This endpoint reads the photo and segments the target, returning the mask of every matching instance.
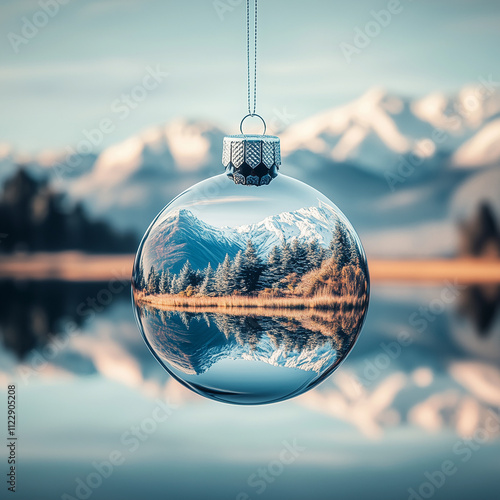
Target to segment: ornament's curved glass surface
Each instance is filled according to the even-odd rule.
[[[280,174],[267,186],[239,186],[223,174],[197,184],[180,195],[164,208],[148,229],[139,247],[133,270],[133,297],[137,321],[147,344],[158,360],[172,376],[197,393],[219,401],[238,404],[262,404],[284,400],[309,390],[332,373],[353,347],[363,323],[368,304],[369,280],[365,255],[357,234],[340,210],[321,193],[301,182]]]

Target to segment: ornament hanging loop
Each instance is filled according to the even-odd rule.
[[[240,131],[242,135],[248,135],[243,132],[243,124],[246,118],[247,119],[249,117],[258,117],[262,122],[264,129],[262,135],[264,135],[266,134],[266,130],[267,128],[265,120],[258,114],[254,113],[250,113],[246,115],[245,115],[241,121],[240,124]]]

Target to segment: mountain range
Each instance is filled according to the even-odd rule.
[[[144,247],[142,254],[146,261],[142,263],[146,272],[153,266],[156,270],[167,268],[177,274],[188,258],[194,269],[204,269],[210,261],[213,268],[223,261],[227,253],[232,259],[239,250],[244,250],[247,242],[250,238],[261,258],[265,258],[272,249],[296,238],[308,243],[315,239],[326,248],[332,239],[333,216],[331,210],[324,206],[302,208],[296,211],[270,216],[255,224],[232,227],[216,227],[205,222],[186,209],[175,210],[151,232]]]
[[[406,256],[451,255],[457,248],[456,227],[460,219],[471,215],[471,211],[482,201],[488,201],[500,215],[500,92],[485,83],[478,86],[464,88],[454,96],[436,93],[416,99],[397,96],[379,89],[372,89],[351,103],[333,108],[292,124],[281,134],[283,161],[281,172],[303,180],[321,191],[340,207],[358,230],[369,254]],[[154,127],[93,155],[83,155],[75,168],[65,168],[64,163],[73,158],[45,154],[33,157],[19,155],[6,145],[0,145],[0,183],[21,161],[33,169],[53,176],[55,186],[68,193],[71,200],[82,200],[92,215],[107,218],[120,229],[132,229],[140,235],[159,211],[176,195],[194,183],[223,171],[221,161],[223,130],[208,122],[177,120],[163,126]]]

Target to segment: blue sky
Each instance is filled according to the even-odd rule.
[[[218,5],[229,6],[220,19],[213,0],[170,1],[150,0],[67,0],[36,34],[14,50],[12,33],[20,37],[25,20],[44,22],[39,1],[54,2],[58,0],[0,0],[0,142],[7,142],[19,150],[29,152],[72,146],[83,138],[83,130],[95,129],[103,119],[112,121],[112,132],[107,132],[99,148],[121,140],[150,126],[180,117],[210,120],[236,133],[240,118],[246,113],[245,1],[221,0]],[[354,44],[355,28],[363,29],[374,18],[371,12],[389,8],[387,0],[328,1],[312,0],[305,2],[278,0],[260,0],[259,75],[258,109],[269,121],[279,112],[285,111],[297,120],[357,97],[371,87],[380,86],[403,95],[416,96],[438,90],[452,93],[462,86],[491,74],[498,79],[498,48],[500,44],[500,2],[479,0],[401,0],[389,23],[347,62],[340,47],[342,43]],[[148,68],[157,68],[169,74],[151,90],[137,94],[143,101],[124,107],[121,96],[140,84],[148,72]]]

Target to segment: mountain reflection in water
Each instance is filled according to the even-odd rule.
[[[285,399],[306,391],[325,379],[344,359],[356,340],[363,311],[356,309],[345,311],[277,311],[263,309],[235,310],[228,313],[210,310],[198,311],[158,309],[150,305],[140,304],[137,308],[137,317],[142,326],[147,344],[165,368],[192,389],[210,397],[241,404],[263,403]]]

